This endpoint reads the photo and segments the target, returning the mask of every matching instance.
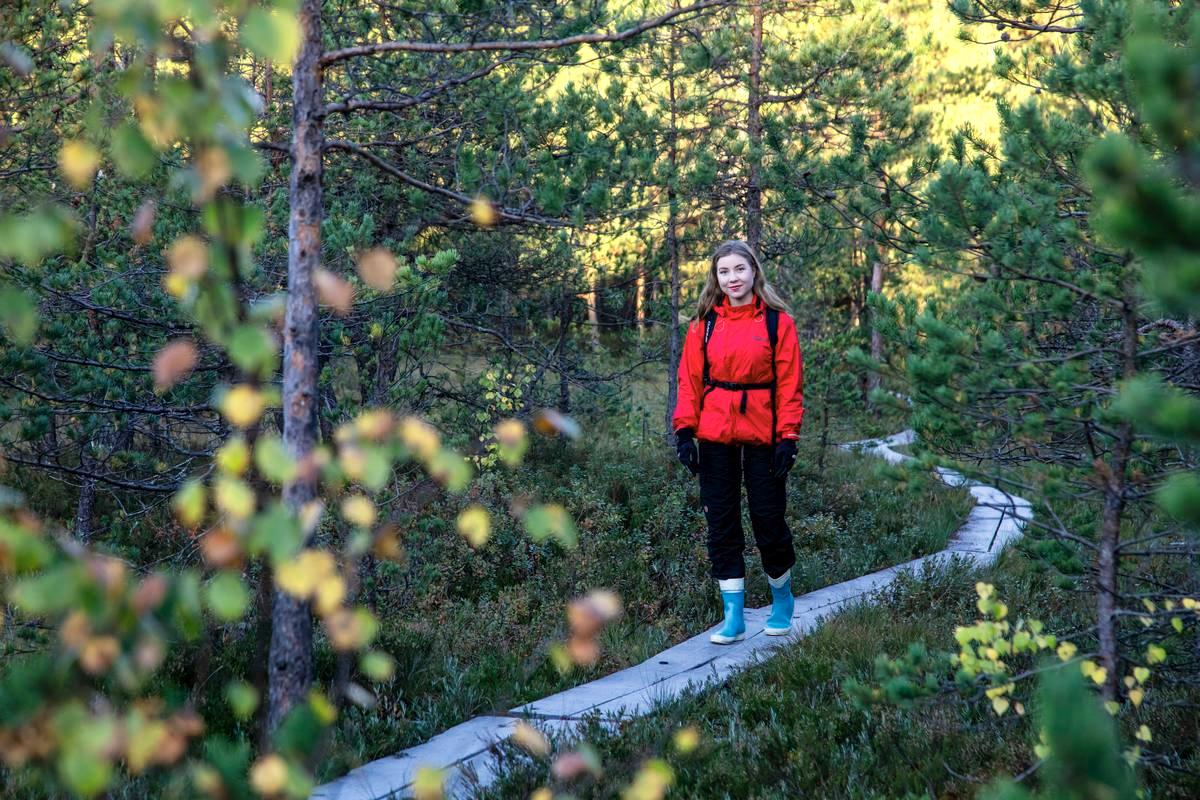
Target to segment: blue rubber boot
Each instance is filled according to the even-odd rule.
[[[787,634],[791,627],[791,620],[794,609],[794,598],[792,593],[790,569],[777,578],[768,578],[773,599],[772,612],[767,621],[764,628],[764,633],[773,636],[779,636]]]
[[[723,603],[724,615],[724,625],[720,630],[710,636],[710,641],[716,644],[731,644],[745,638],[744,605],[744,577],[743,578],[725,579],[719,581]]]

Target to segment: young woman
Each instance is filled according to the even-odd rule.
[[[786,522],[786,477],[794,462],[803,414],[802,361],[795,324],[784,302],[767,282],[756,255],[745,242],[734,240],[721,243],[713,254],[695,319],[688,327],[678,371],[678,400],[672,415],[679,460],[694,474],[699,474],[700,494],[707,522],[707,545],[712,577],[718,581],[724,608],[724,626],[709,638],[715,643],[728,644],[744,638],[744,536],[741,521],[741,483],[745,482],[752,528],[773,597],[772,611],[763,631],[770,636],[788,633],[794,604],[790,576],[796,558],[790,530]],[[768,308],[777,310],[777,337],[773,358],[768,332]],[[705,345],[705,327],[711,328]]]

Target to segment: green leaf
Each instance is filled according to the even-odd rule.
[[[275,11],[268,11],[260,7],[254,7],[247,13],[240,26],[239,37],[243,44],[260,56],[271,60],[281,67],[290,66],[299,48],[301,37],[301,29],[298,19],[294,16]]]
[[[201,217],[204,229],[216,239],[244,246],[252,245],[260,239],[265,231],[266,220],[264,211],[257,206],[244,204],[230,197],[222,196],[205,204],[202,210]]]
[[[37,331],[38,317],[35,301],[24,292],[12,286],[1,286],[0,291],[0,323],[8,337],[20,345],[28,345]]]
[[[527,531],[534,540],[540,542],[552,536],[566,547],[574,547],[577,543],[577,532],[570,517],[562,506],[555,504],[533,506],[526,514],[524,518],[524,524]]]
[[[448,490],[455,493],[459,493],[465,490],[470,481],[473,474],[473,470],[470,463],[456,452],[447,448],[443,448],[432,458],[428,467],[430,474],[445,485]]]
[[[249,593],[239,574],[231,571],[222,571],[208,583],[206,595],[207,603],[211,611],[220,619],[227,622],[238,620],[244,615],[249,602]]]
[[[1181,521],[1200,526],[1200,478],[1191,473],[1181,473],[1173,476],[1157,490],[1156,497],[1159,506],[1173,517]]]
[[[235,329],[227,344],[229,355],[234,364],[245,373],[262,377],[268,377],[275,371],[277,363],[276,343],[272,336],[262,327],[254,325],[242,325]]]
[[[128,121],[118,127],[113,135],[111,150],[113,159],[119,171],[125,176],[136,180],[144,177],[153,167],[157,160],[157,155],[136,124]]]
[[[363,451],[364,459],[364,466],[361,481],[362,485],[374,491],[382,489],[387,483],[391,476],[391,466],[384,451],[377,447],[365,447]]]
[[[300,551],[302,544],[302,534],[297,520],[282,504],[276,503],[256,517],[253,523],[249,543],[250,550],[254,553],[267,552],[273,565],[278,565],[287,561]]]
[[[394,659],[386,653],[379,651],[369,651],[360,658],[360,667],[363,673],[373,680],[379,682],[389,681],[393,677],[395,665]]]
[[[19,608],[22,613],[29,615],[40,615],[64,611],[75,603],[78,593],[80,575],[72,564],[62,564],[46,572],[17,582],[11,585],[8,593],[9,601]]]
[[[259,703],[259,693],[254,686],[241,680],[228,683],[225,689],[225,697],[236,717],[243,720],[247,719],[253,714]]]
[[[50,255],[66,250],[73,242],[77,222],[72,212],[62,206],[51,206],[20,215],[0,215],[0,258],[10,258],[18,261],[26,266],[33,267]]]
[[[255,447],[255,465],[262,476],[276,485],[280,485],[290,480],[296,474],[296,464],[287,453],[280,436],[271,434],[258,437]]]
[[[10,562],[10,569],[17,574],[34,571],[41,568],[50,561],[53,552],[46,540],[27,529],[0,517],[0,551],[4,551]]]
[[[195,570],[187,570],[180,574],[175,586],[173,613],[175,624],[187,639],[195,639],[200,633],[202,629],[202,621],[200,591],[200,578]]]
[[[98,755],[78,748],[66,748],[60,752],[57,764],[58,772],[65,784],[77,795],[84,797],[93,797],[104,791],[110,781],[112,772],[112,764]]]
[[[200,479],[194,478],[185,482],[172,498],[171,503],[176,513],[184,524],[189,527],[195,527],[202,521],[206,510],[206,490],[203,483]]]
[[[227,148],[227,152],[233,173],[237,179],[247,186],[256,186],[266,171],[267,167],[266,161],[257,151],[250,147],[240,146],[231,146]],[[261,234],[261,230],[249,241],[255,241]],[[258,211],[256,206],[247,206]],[[248,234],[253,232],[248,230]]]

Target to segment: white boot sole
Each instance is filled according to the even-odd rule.
[[[714,634],[710,635],[710,642],[717,644],[731,644],[744,639],[745,637],[745,633],[740,633],[731,637],[718,634]]]
[[[785,628],[774,628],[764,627],[764,634],[770,636],[780,636],[785,635],[791,631],[790,626]]]

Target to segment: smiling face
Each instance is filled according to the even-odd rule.
[[[718,259],[716,266],[716,273],[720,289],[726,294],[730,306],[738,306],[750,301],[752,297],[752,288],[755,276],[753,268],[744,256],[735,254],[729,254]]]

